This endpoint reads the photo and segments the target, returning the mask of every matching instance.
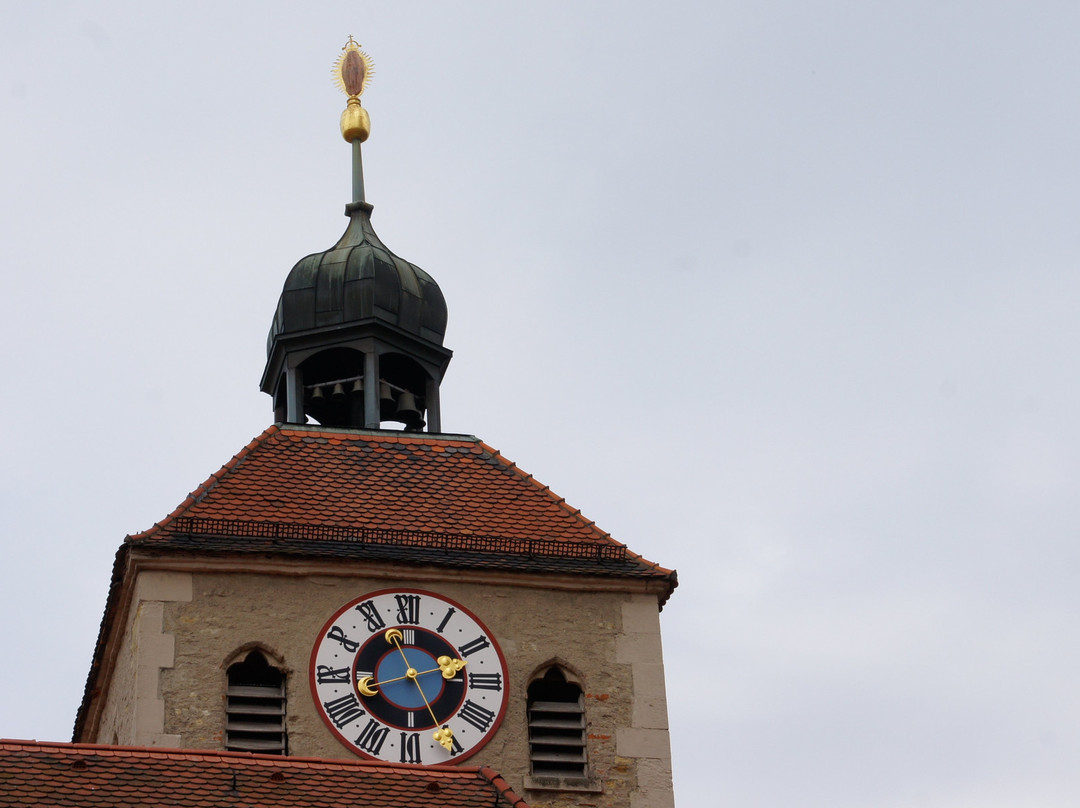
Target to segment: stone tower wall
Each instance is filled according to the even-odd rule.
[[[438,580],[417,580],[414,574],[392,577],[217,572],[176,572],[144,570],[138,574],[126,632],[115,663],[97,734],[97,742],[216,749],[224,748],[226,667],[256,646],[287,676],[287,728],[290,755],[351,759],[354,755],[333,736],[314,707],[307,672],[312,645],[327,619],[344,604],[368,592],[390,588],[419,588],[433,591],[467,606],[491,630],[501,647],[508,666],[509,699],[506,716],[494,737],[464,764],[492,766],[534,806],[596,805],[600,808],[662,808],[673,805],[662,657],[656,595],[607,591],[578,591],[456,579],[444,571]],[[584,689],[592,792],[536,790],[529,774],[526,691],[531,678],[555,661]]]

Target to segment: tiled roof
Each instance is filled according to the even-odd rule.
[[[461,808],[529,808],[494,771],[486,768],[416,767],[360,761],[339,761],[236,753],[1,740],[0,745],[0,805],[99,806],[135,805],[180,808],[207,808],[257,805],[266,808],[325,808],[329,805],[361,805],[367,808],[432,807],[451,805]]]
[[[203,551],[254,552],[378,559],[450,566],[668,579],[674,585],[673,573],[630,552],[541,484],[475,437],[275,425],[261,434],[186,499],[171,515],[148,531],[128,538],[129,545]]]

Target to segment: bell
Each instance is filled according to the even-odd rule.
[[[316,386],[311,394],[311,398],[312,402],[323,402],[325,398],[322,387]]]
[[[380,381],[379,386],[379,410],[380,420],[387,420],[392,418],[395,411],[395,400],[389,384],[384,381]]]
[[[331,394],[332,399],[336,401],[340,401],[344,399],[346,395],[343,385],[340,383],[336,383],[333,388],[332,395]]]
[[[398,399],[398,407],[395,416],[396,419],[406,424],[407,429],[415,429],[422,428],[424,424],[421,411],[417,407],[414,395],[406,389],[400,395]]]
[[[353,396],[362,395],[363,391],[363,381],[360,377],[354,380],[354,381],[350,391]]]

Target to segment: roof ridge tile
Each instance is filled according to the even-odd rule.
[[[513,791],[506,780],[499,774],[489,767],[484,766],[480,768],[479,773],[482,777],[492,784],[500,795],[509,802],[511,806],[523,806],[523,808],[529,808],[524,800]]]

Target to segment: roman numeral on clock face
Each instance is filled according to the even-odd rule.
[[[491,725],[495,717],[495,713],[485,708],[478,705],[471,700],[467,700],[458,715],[461,718],[481,732],[485,732]]]
[[[354,608],[365,618],[369,632],[375,632],[380,630],[385,627],[385,622],[379,613],[377,608],[373,601],[369,600],[359,604]]]
[[[333,626],[326,635],[327,639],[340,643],[346,652],[351,653],[355,653],[359,647],[360,642],[349,638],[344,633],[341,628],[337,626]]]
[[[373,755],[379,755],[384,742],[390,731],[390,728],[380,725],[375,719],[370,719],[354,742],[357,746]]]
[[[317,665],[317,683],[322,684],[333,683],[337,682],[344,683],[349,683],[349,667],[339,668],[333,668],[327,665]]]
[[[501,673],[478,673],[480,674],[468,673],[469,689],[491,690],[498,691],[502,691],[502,677]]]
[[[348,694],[337,699],[322,703],[327,715],[330,719],[339,729],[363,716],[367,713],[360,705],[355,695]]]
[[[436,629],[438,633],[442,633],[456,611],[455,607],[449,607],[447,611]]]
[[[452,747],[450,751],[451,756],[455,756],[459,754],[464,751],[462,746],[456,736],[452,736],[451,741]]]
[[[463,657],[467,657],[483,649],[490,647],[490,642],[486,636],[482,635],[474,640],[460,647],[459,651]]]
[[[397,611],[396,618],[398,623],[407,624],[417,624],[420,619],[420,595],[397,594],[394,597],[397,604]]]
[[[400,732],[400,763],[421,764],[421,743],[419,733],[414,733]]]

